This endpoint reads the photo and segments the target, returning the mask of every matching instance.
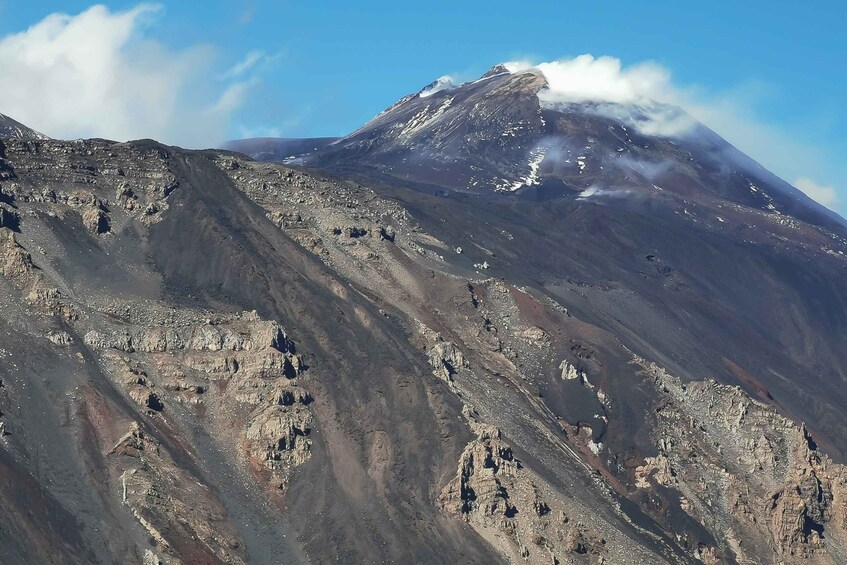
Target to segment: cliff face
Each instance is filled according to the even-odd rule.
[[[493,559],[492,549],[461,534],[462,527],[441,517],[429,498],[443,472],[453,466],[469,433],[455,418],[460,411],[439,392],[437,382],[419,379],[427,374],[425,359],[394,336],[403,333],[341,279],[265,217],[265,213],[233,185],[212,155],[185,153],[152,143],[118,144],[97,141],[72,143],[6,141],[4,157],[9,171],[2,183],[6,216],[3,229],[3,373],[2,402],[4,482],[4,546],[17,561],[120,561],[126,558],[170,562],[275,562],[320,561],[337,552],[325,542],[335,538],[355,558],[399,558],[410,546],[424,556],[466,555],[476,560]],[[33,472],[32,487],[45,500],[43,510],[28,511],[17,475]],[[440,543],[409,525],[420,514],[430,516]],[[384,400],[384,410],[372,411],[375,389]],[[417,485],[408,489],[401,474]]]
[[[570,200],[528,201],[433,195],[379,179],[355,181],[253,160],[227,151],[189,152],[148,142],[8,140],[0,153],[0,518],[0,546],[13,562],[255,563],[349,561],[629,563],[844,562],[845,554],[844,388],[843,314],[844,235],[800,220],[740,207],[725,211],[726,228],[669,212]]]
[[[844,560],[847,538],[844,508],[847,482],[847,467],[833,462],[820,451],[805,426],[787,419],[770,406],[752,399],[739,388],[720,384],[712,380],[684,384],[656,366],[635,360],[645,368],[643,374],[656,388],[655,411],[658,431],[657,454],[635,469],[636,487],[648,490],[657,484],[678,491],[686,512],[714,531],[723,532],[723,556],[743,561],[760,560],[761,556],[773,554],[776,561],[840,562]]]

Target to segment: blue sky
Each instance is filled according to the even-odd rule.
[[[25,92],[16,99],[0,96],[0,111],[25,120],[30,116],[63,134],[114,133],[111,137],[142,135],[149,131],[172,142],[198,146],[207,136],[238,137],[245,135],[320,136],[346,134],[402,96],[447,73],[460,79],[475,78],[496,63],[509,60],[551,61],[587,53],[617,57],[625,67],[652,60],[670,73],[674,87],[715,119],[710,125],[792,183],[804,176],[818,188],[832,187],[837,193],[829,204],[843,212],[847,206],[847,166],[840,162],[847,153],[847,8],[840,2],[819,2],[813,7],[778,1],[647,2],[493,1],[371,2],[215,0],[199,3],[164,0],[157,8],[147,7],[127,27],[127,37],[91,46],[91,53],[120,52],[86,75],[86,81],[118,67],[132,67],[134,74],[121,70],[110,89],[90,96],[125,96],[127,106],[168,107],[170,122],[181,121],[192,136],[173,125],[152,128],[155,118],[147,118],[139,125],[119,113],[107,114],[96,128],[84,120],[100,107],[114,105],[93,101],[79,109],[69,101],[61,114],[75,114],[75,121],[43,118],[26,106]],[[33,44],[26,30],[58,11],[75,17],[93,7],[90,1],[0,1],[0,47],[17,52]],[[106,18],[139,7],[139,2],[106,2]],[[139,85],[146,81],[159,85],[149,100],[139,100]],[[201,118],[194,109],[202,104],[215,108],[215,119]],[[22,62],[11,78],[27,75],[28,69]],[[44,85],[44,78],[35,76],[28,85]],[[92,24],[90,36],[104,29]],[[5,86],[10,78],[0,74]]]

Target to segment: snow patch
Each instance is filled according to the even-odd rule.
[[[505,191],[514,192],[524,187],[540,185],[541,180],[538,173],[541,163],[544,159],[547,152],[547,147],[541,147],[532,151],[527,165],[529,169],[528,175],[512,183],[505,181],[495,188],[498,191]]]
[[[599,197],[622,197],[630,194],[631,190],[624,188],[603,188],[596,185],[592,185],[578,194],[577,200],[584,200],[593,199]]]
[[[596,186],[593,185],[587,189],[583,190],[579,195],[578,199],[583,199],[591,197],[599,193],[600,189]]]
[[[434,124],[447,110],[451,105],[454,97],[450,96],[437,107],[433,110],[433,103],[429,103],[426,107],[414,115],[408,122],[400,125],[400,131],[397,137],[410,137],[417,132],[425,128]]]

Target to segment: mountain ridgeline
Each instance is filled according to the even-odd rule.
[[[47,139],[47,137],[27,127],[13,119],[0,113],[0,138],[33,139]]]
[[[590,103],[548,104],[543,73],[497,67],[478,80],[457,86],[444,79],[402,99],[349,136],[314,140],[241,140],[221,150],[189,151],[152,142],[50,141],[3,116],[0,132],[0,557],[2,563],[408,563],[847,563],[847,228],[843,221],[674,108]],[[657,129],[657,115],[687,122],[671,135]]]

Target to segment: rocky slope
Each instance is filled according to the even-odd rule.
[[[0,562],[293,563],[305,562],[622,563],[841,563],[846,554],[847,348],[847,235],[838,222],[810,206],[798,212],[774,196],[774,207],[735,197],[735,186],[703,172],[709,191],[621,200],[542,194],[474,194],[407,182],[361,167],[339,175],[264,162],[226,151],[189,152],[148,141],[125,143],[6,138],[0,149]],[[494,72],[488,82],[517,80]],[[446,88],[421,98],[436,101]]]
[[[289,161],[348,174],[384,176],[437,189],[482,194],[517,192],[532,198],[558,196],[604,201],[623,198],[676,209],[680,214],[695,207],[709,208],[720,216],[720,207],[733,204],[796,217],[815,224],[844,226],[844,221],[753,161],[717,135],[676,108],[657,104],[647,106],[593,102],[549,103],[551,87],[540,69],[509,71],[500,64],[479,79],[456,86],[446,83],[403,98],[353,133]],[[685,123],[685,128],[667,128],[668,123]]]
[[[0,138],[35,139],[48,139],[46,136],[28,127],[5,115],[0,114]]]

